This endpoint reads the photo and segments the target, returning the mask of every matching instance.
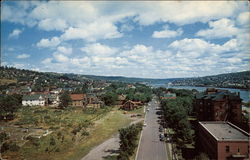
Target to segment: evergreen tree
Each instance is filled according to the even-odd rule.
[[[59,108],[63,109],[67,107],[68,107],[69,103],[72,101],[70,96],[68,92],[64,92],[60,97],[60,101]]]

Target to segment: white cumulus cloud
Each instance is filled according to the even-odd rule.
[[[210,29],[201,30],[196,33],[197,36],[200,36],[209,39],[221,38],[230,37],[237,35],[239,33],[239,29],[235,27],[234,21],[231,20],[226,18],[221,19],[216,21],[210,21],[209,24]]]
[[[175,31],[176,30],[169,30],[167,26],[165,26],[165,29],[161,31],[154,31],[152,37],[155,38],[170,38],[182,35],[183,31],[182,29],[179,29]]]
[[[117,31],[117,27],[113,24],[108,22],[104,22],[96,21],[94,22],[89,24],[85,24],[80,27],[77,28],[71,27],[65,31],[65,33],[61,35],[61,37],[64,41],[65,40],[82,39],[86,41],[94,41],[102,39],[110,39],[123,37],[121,33]]]
[[[19,36],[23,31],[19,29],[15,29],[9,34],[9,38],[18,38]]]
[[[65,21],[66,20],[60,19],[53,19],[47,18],[42,20],[38,23],[38,27],[41,29],[48,31],[57,30],[62,31],[66,30],[64,29],[67,28],[67,25]]]
[[[250,23],[250,12],[242,12],[242,14],[241,12],[237,18],[237,22],[241,25],[249,25]]]
[[[61,42],[59,38],[58,37],[54,37],[50,39],[42,39],[37,43],[37,47],[42,47],[47,48],[45,47],[51,48],[49,47],[54,47],[58,46]]]
[[[58,48],[57,46],[57,52],[68,55],[72,54],[72,49],[73,48],[69,47],[68,48],[63,46],[59,46]]]
[[[70,59],[66,56],[62,54],[53,54],[54,57],[56,61],[61,62],[68,62],[69,60]]]
[[[19,59],[25,59],[30,57],[30,55],[28,54],[21,54],[16,57]]]
[[[116,53],[117,51],[117,49],[115,48],[110,47],[99,43],[95,43],[93,44],[89,44],[84,47],[81,48],[81,52],[82,51],[88,54],[89,55],[107,56],[110,56]]]

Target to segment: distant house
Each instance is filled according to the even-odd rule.
[[[104,104],[104,102],[103,102],[97,98],[94,94],[87,94],[87,107],[91,107],[98,108],[102,107]]]
[[[49,95],[45,95],[46,101],[46,105],[58,106],[59,104],[59,96],[56,94],[47,94]]]
[[[20,93],[23,95],[26,95],[31,93],[31,91],[32,91],[30,87],[23,87],[20,89]]]
[[[58,94],[62,92],[62,88],[57,88],[52,90],[49,92],[53,94]]]
[[[144,104],[140,102],[136,102],[129,100],[128,101],[124,103],[121,107],[122,109],[127,110],[133,110],[138,108],[142,105]]]
[[[173,93],[168,92],[159,98],[163,99],[176,99],[176,94],[174,93]]]
[[[128,83],[127,88],[130,88],[135,89],[136,88],[133,84],[129,84]]]
[[[20,91],[15,88],[10,88],[5,90],[7,91],[5,93],[9,95],[18,94],[20,94]]]
[[[86,94],[70,94],[70,96],[72,101],[70,105],[73,106],[81,106],[81,107],[86,105],[87,103],[87,99]]]
[[[126,101],[126,95],[121,94],[123,95],[118,95],[118,98],[116,104],[119,105],[123,105]]]
[[[46,102],[46,100],[44,96],[45,95],[35,94],[33,95],[24,95],[22,98],[22,105],[25,106],[37,106],[35,105],[41,106],[45,106]]]

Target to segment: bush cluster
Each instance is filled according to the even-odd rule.
[[[120,144],[120,150],[118,158],[120,160],[128,160],[131,155],[133,155],[134,152],[137,146],[138,135],[140,132],[142,128],[142,124],[140,123],[136,124],[133,124],[125,128],[123,128],[119,130]]]

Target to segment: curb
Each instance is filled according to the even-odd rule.
[[[140,146],[142,136],[143,130],[143,128],[140,135],[140,137],[137,149],[135,160],[137,160],[138,156],[138,154]],[[145,121],[147,115],[147,112],[145,110],[145,105],[144,107],[144,111],[146,112],[145,117],[143,123],[144,125]]]

